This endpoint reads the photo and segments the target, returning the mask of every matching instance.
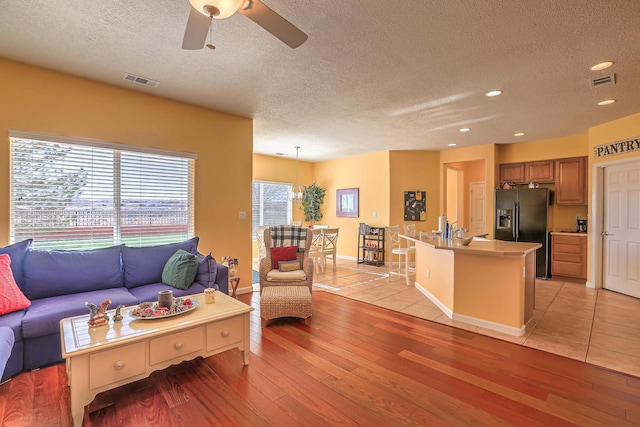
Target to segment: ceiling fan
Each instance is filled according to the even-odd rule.
[[[213,19],[224,19],[233,15],[236,11],[244,15],[292,48],[296,48],[305,42],[308,36],[284,18],[264,4],[259,0],[189,0],[192,6],[189,16],[182,45],[182,49],[202,49],[205,43]]]

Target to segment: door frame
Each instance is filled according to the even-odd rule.
[[[603,240],[601,234],[604,228],[604,183],[605,185],[604,172],[605,168],[625,164],[640,163],[640,157],[637,156],[621,159],[598,163],[592,165],[592,186],[590,211],[591,219],[589,222],[589,227],[594,230],[589,231],[590,237],[591,258],[590,275],[591,280],[586,282],[587,287],[598,289],[602,289],[604,281],[603,250]]]

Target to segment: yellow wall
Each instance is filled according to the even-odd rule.
[[[404,225],[415,224],[417,231],[429,231],[438,228],[439,204],[440,197],[439,174],[439,151],[390,151],[390,195],[389,218],[389,225],[399,225],[402,233]],[[426,222],[404,220],[404,191],[415,191],[426,191]]]
[[[334,227],[340,227],[340,231],[338,243],[338,254],[355,258],[357,254],[358,227],[361,222],[374,226],[385,226],[390,224],[389,208],[390,204],[389,196],[390,192],[389,152],[381,152],[315,163],[315,181],[327,191],[323,209],[324,217],[321,223]],[[336,189],[359,188],[359,218],[336,218]]]
[[[250,278],[251,236],[251,181],[253,140],[251,120],[136,92],[18,63],[0,59],[0,172],[0,199],[5,201],[0,209],[0,244],[8,243],[9,237],[9,153],[8,133],[10,129],[171,150],[197,153],[195,184],[195,233],[201,238],[199,247],[203,253],[211,251],[218,260],[225,254],[240,258],[240,274]],[[242,211],[246,212],[247,220],[239,220],[237,214]]]
[[[584,156],[588,154],[588,134],[580,134],[566,137],[517,143],[497,145],[497,163],[507,163],[531,161]],[[496,181],[496,185],[501,184]],[[498,174],[497,179],[500,179]]]

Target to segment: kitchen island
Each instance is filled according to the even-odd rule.
[[[514,242],[480,239],[475,239],[466,247],[459,241],[427,236],[420,239],[401,236],[415,244],[416,277],[415,286],[442,310],[449,318],[515,336],[524,335],[526,324],[533,315],[535,292],[536,262],[536,251],[541,245],[537,243]]]

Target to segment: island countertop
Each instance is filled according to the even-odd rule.
[[[533,316],[535,297],[536,250],[542,246],[537,243],[515,242],[474,238],[467,247],[456,239],[445,239],[423,234],[419,240],[402,234],[402,237],[415,246],[415,279],[414,286],[428,298],[451,319],[515,336],[522,336],[525,332],[525,325]],[[408,263],[405,263],[405,273],[408,277]]]
[[[406,239],[415,242],[420,242],[428,245],[436,249],[452,250],[457,252],[471,254],[503,256],[522,256],[534,251],[541,247],[540,243],[517,242],[495,240],[491,240],[474,238],[472,242],[466,246],[456,239],[447,239],[429,236],[417,239],[407,236],[402,236]]]

